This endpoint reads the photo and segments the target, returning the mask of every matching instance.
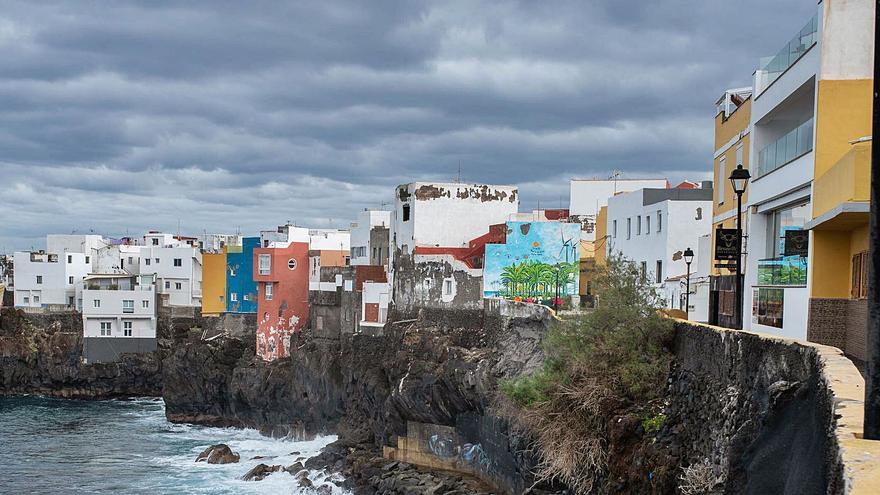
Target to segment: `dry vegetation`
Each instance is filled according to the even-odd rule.
[[[594,283],[599,300],[599,308],[580,317],[563,321],[548,336],[545,342],[546,361],[542,372],[502,384],[501,407],[513,423],[534,437],[540,463],[536,474],[543,479],[561,481],[580,494],[590,493],[606,472],[608,461],[608,443],[607,425],[610,419],[623,410],[633,410],[663,395],[672,357],[667,348],[672,335],[672,323],[658,314],[658,301],[654,290],[639,275],[631,263],[612,255]]]

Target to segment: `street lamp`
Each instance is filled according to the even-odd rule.
[[[743,312],[742,308],[743,304],[742,261],[742,222],[741,199],[746,189],[747,183],[751,176],[748,170],[743,168],[742,164],[738,164],[736,169],[733,170],[729,178],[733,186],[734,191],[737,196],[737,221],[736,225],[737,235],[737,252],[735,276],[736,276],[736,327],[741,330],[743,326]]]
[[[693,261],[694,253],[689,246],[684,252],[684,260],[687,266],[686,287],[685,309],[685,313],[689,320],[689,305],[690,283],[690,269],[692,261]]]

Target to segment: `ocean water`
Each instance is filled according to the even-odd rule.
[[[331,436],[304,442],[297,442],[267,438],[252,430],[171,424],[165,420],[163,402],[158,399],[95,401],[75,401],[26,396],[0,399],[0,494],[305,494],[311,492],[300,488],[293,475],[283,472],[274,473],[260,482],[246,482],[238,479],[258,463],[291,465],[300,457],[311,457],[336,438]],[[198,454],[207,447],[218,443],[225,443],[242,456],[240,463],[217,465],[194,462]],[[314,471],[309,475],[315,486],[331,484],[326,475]],[[267,460],[250,460],[255,456],[277,456]],[[343,495],[344,491],[333,485],[333,495]]]

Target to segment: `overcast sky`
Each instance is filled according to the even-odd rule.
[[[392,198],[394,185],[415,180],[452,180],[460,173],[465,181],[520,185],[522,210],[567,203],[570,177],[607,177],[615,168],[628,177],[710,178],[714,102],[725,88],[749,85],[759,57],[775,53],[815,12],[816,0],[586,0],[563,2],[278,1],[19,2],[4,0],[0,9],[0,251],[44,246],[44,234],[94,231],[108,235],[139,234],[148,229],[188,232],[255,232],[290,220],[309,227],[347,226],[363,207],[377,207]]]

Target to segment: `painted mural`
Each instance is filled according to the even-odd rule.
[[[577,223],[545,222],[507,222],[506,244],[486,244],[483,285],[485,297],[497,297],[529,299],[545,303],[551,301],[558,289],[560,297],[578,294],[579,270],[579,260],[578,247],[580,242],[581,226]]]

